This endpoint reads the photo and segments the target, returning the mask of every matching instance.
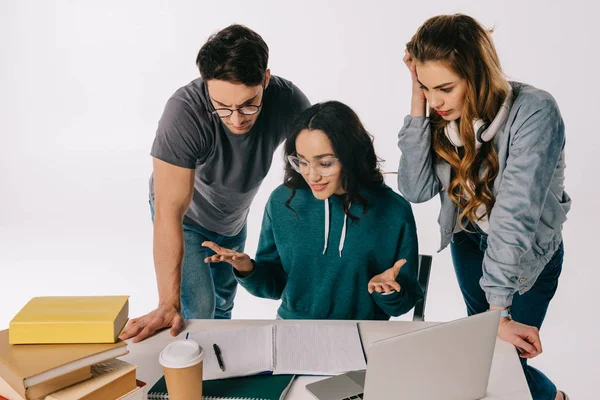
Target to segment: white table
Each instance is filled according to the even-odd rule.
[[[169,342],[178,339],[184,339],[186,332],[197,332],[213,330],[217,331],[241,329],[253,326],[262,326],[272,324],[300,323],[304,322],[313,323],[335,324],[336,321],[321,320],[317,321],[275,320],[188,320],[184,331],[177,337],[172,337],[167,329],[154,336],[139,343],[134,344],[128,341],[129,354],[121,358],[138,366],[137,378],[147,383],[145,390],[145,394],[162,375],[162,370],[158,360],[159,353]],[[490,376],[486,400],[531,400],[531,396],[516,352],[513,346],[501,340],[497,340]],[[362,342],[368,357],[369,345],[375,341],[420,329],[427,326],[436,325],[430,322],[384,321],[360,321],[359,326]],[[315,400],[305,389],[305,384],[325,378],[303,376],[296,379],[286,399],[293,400]]]

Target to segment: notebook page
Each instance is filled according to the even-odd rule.
[[[334,375],[355,370],[366,369],[366,363],[363,352],[357,324],[353,322],[345,322],[330,324],[294,324],[276,325],[274,330],[275,340],[275,374]]]
[[[272,326],[225,331],[215,331],[191,333],[189,337],[198,342],[204,350],[203,381],[256,374],[272,370]],[[221,351],[225,372],[220,370],[213,347],[214,342],[218,345]]]

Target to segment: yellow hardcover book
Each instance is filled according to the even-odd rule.
[[[28,302],[11,321],[9,325],[9,344],[43,344],[84,343],[115,343],[120,332],[128,320],[128,296],[58,296],[56,297],[35,297]]]

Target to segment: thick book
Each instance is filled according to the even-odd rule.
[[[147,400],[147,396],[144,393],[143,387],[147,384],[146,383],[138,379],[136,379],[136,388],[132,391],[121,397],[117,400]]]
[[[116,343],[104,344],[71,344],[27,345],[12,345],[8,343],[8,331],[3,329],[0,333],[0,376],[5,381],[22,397],[28,399],[35,399],[81,381],[90,377],[90,366],[128,353],[127,344],[120,340]]]
[[[140,387],[136,387],[136,389],[135,389],[124,396],[117,399],[120,400],[146,400],[146,398],[144,395],[143,389]]]
[[[43,383],[42,384],[31,387],[26,394],[27,398],[18,392],[4,380],[2,376],[0,376],[0,400],[35,400],[44,398],[45,394],[56,391],[69,386],[83,381],[91,376],[91,368],[88,366]]]
[[[233,399],[256,400],[280,400],[284,399],[294,379],[294,375],[255,375],[250,376],[217,380],[207,380],[203,381],[203,393],[202,400],[226,400]],[[164,376],[155,383],[148,393],[148,400],[169,400],[167,388]]]
[[[356,370],[366,369],[366,362],[357,324],[352,321],[327,324],[276,324],[253,328],[222,331],[215,331],[192,333],[190,337],[199,343],[204,350],[204,357],[203,375],[205,379],[210,380],[252,375],[263,373],[301,375],[335,375]],[[212,344],[218,344],[225,370],[220,369]]]
[[[16,344],[104,343],[115,343],[128,318],[128,296],[58,296],[54,297],[36,297],[30,300],[9,323],[9,344]]]
[[[127,400],[147,400],[142,389],[147,384],[144,382],[136,379],[136,387],[122,396],[118,397],[122,390],[115,391],[111,386],[111,393],[104,392],[104,393],[97,390],[90,393],[93,396],[100,394],[101,395],[107,395],[101,399],[104,400],[110,399]],[[0,400],[25,400],[25,398],[21,396],[0,377]],[[54,399],[63,391],[68,391],[72,388],[81,385],[85,385],[94,378],[80,382],[81,383],[68,387],[59,391],[44,397],[40,397],[39,399],[49,400]],[[81,399],[90,400],[90,397],[85,396],[81,397],[77,397],[77,399]],[[117,377],[121,379],[120,383],[124,382],[122,377]]]
[[[136,381],[136,366],[122,360],[116,359],[112,359],[107,361],[93,365],[91,368],[92,378],[54,393],[46,397],[45,400],[97,400],[118,399],[126,395],[137,388]]]

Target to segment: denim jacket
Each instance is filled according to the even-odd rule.
[[[515,292],[522,294],[531,287],[562,241],[562,227],[571,206],[571,199],[564,190],[565,148],[564,124],[557,103],[549,93],[526,84],[511,82],[514,100],[508,119],[495,136],[493,142],[499,161],[499,170],[492,189],[495,199],[495,204],[489,216],[488,246],[483,259],[483,276],[480,283],[490,305],[510,306]],[[425,202],[440,194],[441,208],[438,220],[441,232],[441,251],[450,243],[457,221],[458,209],[446,192],[451,179],[451,167],[446,161],[435,159],[431,144],[430,118],[407,116],[398,137],[398,145],[402,153],[398,173],[398,188],[405,198],[414,203]]]

